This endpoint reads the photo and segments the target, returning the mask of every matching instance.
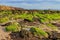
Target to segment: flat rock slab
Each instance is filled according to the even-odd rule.
[[[7,40],[11,37],[9,37],[9,32],[5,32],[4,27],[0,26],[0,40]]]

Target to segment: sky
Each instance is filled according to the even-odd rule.
[[[60,0],[0,0],[0,5],[4,5],[9,6],[18,7],[28,9],[55,9],[60,10]]]

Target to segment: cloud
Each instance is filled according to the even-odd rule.
[[[26,1],[24,2],[28,1],[32,2],[33,1],[37,1],[35,2],[42,1],[54,1],[59,2],[60,0],[0,0],[1,1]]]
[[[32,4],[26,3],[21,3],[20,6],[21,7],[28,9],[60,9],[60,4],[56,4],[47,2],[42,2],[44,3],[36,3]]]
[[[27,9],[60,9],[60,0],[11,0],[5,1],[7,0],[2,1],[0,0],[0,4],[11,6],[19,7]]]
[[[60,0],[45,0],[48,1],[54,1],[59,2]]]

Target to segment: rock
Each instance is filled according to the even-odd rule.
[[[4,27],[0,26],[0,40],[9,40],[11,38],[7,39],[9,36],[10,32],[6,32],[4,29],[3,31]]]

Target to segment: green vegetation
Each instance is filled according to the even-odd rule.
[[[24,13],[26,14],[22,14],[21,13],[20,18],[30,20],[28,21],[33,21],[33,15],[29,14],[28,14]]]
[[[34,34],[39,36],[43,35],[41,36],[48,37],[48,34],[44,31],[42,29],[35,27],[33,27],[29,30]]]
[[[30,21],[33,21],[33,18],[38,18],[39,19],[41,23],[46,23],[44,22],[49,23],[51,21],[60,19],[60,14],[58,13],[46,14],[41,13],[37,12],[33,12],[33,14],[28,13],[30,14],[24,13],[21,14],[15,13],[16,14],[12,13],[12,11],[2,11],[1,13],[0,11],[0,16],[1,14],[0,18],[1,16],[0,20],[6,19],[4,18],[7,17],[7,19],[12,19],[10,18],[17,19],[26,19]],[[4,22],[4,21],[3,20],[3,22]]]
[[[5,30],[6,28],[6,31],[16,32],[19,31],[19,28],[17,23],[15,22],[13,23],[8,26],[6,26]]]
[[[34,13],[34,16],[39,18],[40,22],[43,23],[48,22],[49,23],[51,21],[60,19],[60,14],[56,13],[50,14],[44,14],[38,13]]]
[[[5,30],[6,28],[6,31],[16,32],[21,30],[19,29],[21,29],[23,25],[22,23],[22,26],[20,26],[21,22],[20,24],[19,22],[21,21],[17,22],[16,19],[17,20],[18,19],[27,19],[28,20],[28,24],[30,20],[30,23],[31,21],[33,26],[33,22],[36,24],[38,23],[34,22],[35,21],[34,17],[35,19],[36,17],[38,22],[39,20],[40,24],[45,25],[49,28],[55,30],[59,29],[54,25],[51,24],[51,22],[56,20],[60,20],[60,13],[59,13],[56,11],[57,12],[53,11],[50,12],[50,10],[43,10],[39,11],[41,10],[37,11],[31,11],[33,12],[28,11],[28,13],[27,13],[23,11],[17,11],[9,10],[11,11],[6,10],[4,11],[0,11],[0,23],[4,23],[15,20],[15,22],[16,20],[16,22],[13,23],[12,21],[10,25],[6,26]],[[48,37],[48,35],[45,31],[40,28],[34,27],[32,27],[30,30],[33,34],[41,36],[39,35],[41,35],[45,37]],[[24,20],[22,20],[23,22],[24,23]],[[19,23],[18,25],[17,23]],[[60,12],[60,11],[59,10],[59,12]],[[25,25],[26,24],[24,24],[24,25]],[[30,25],[31,24],[29,24],[29,25]],[[27,27],[28,27],[28,26],[27,25]]]
[[[59,29],[55,26],[51,24],[47,24],[47,26],[53,30],[56,30]]]
[[[5,18],[0,18],[0,23],[4,23],[9,21],[9,18],[7,17],[3,17]]]

